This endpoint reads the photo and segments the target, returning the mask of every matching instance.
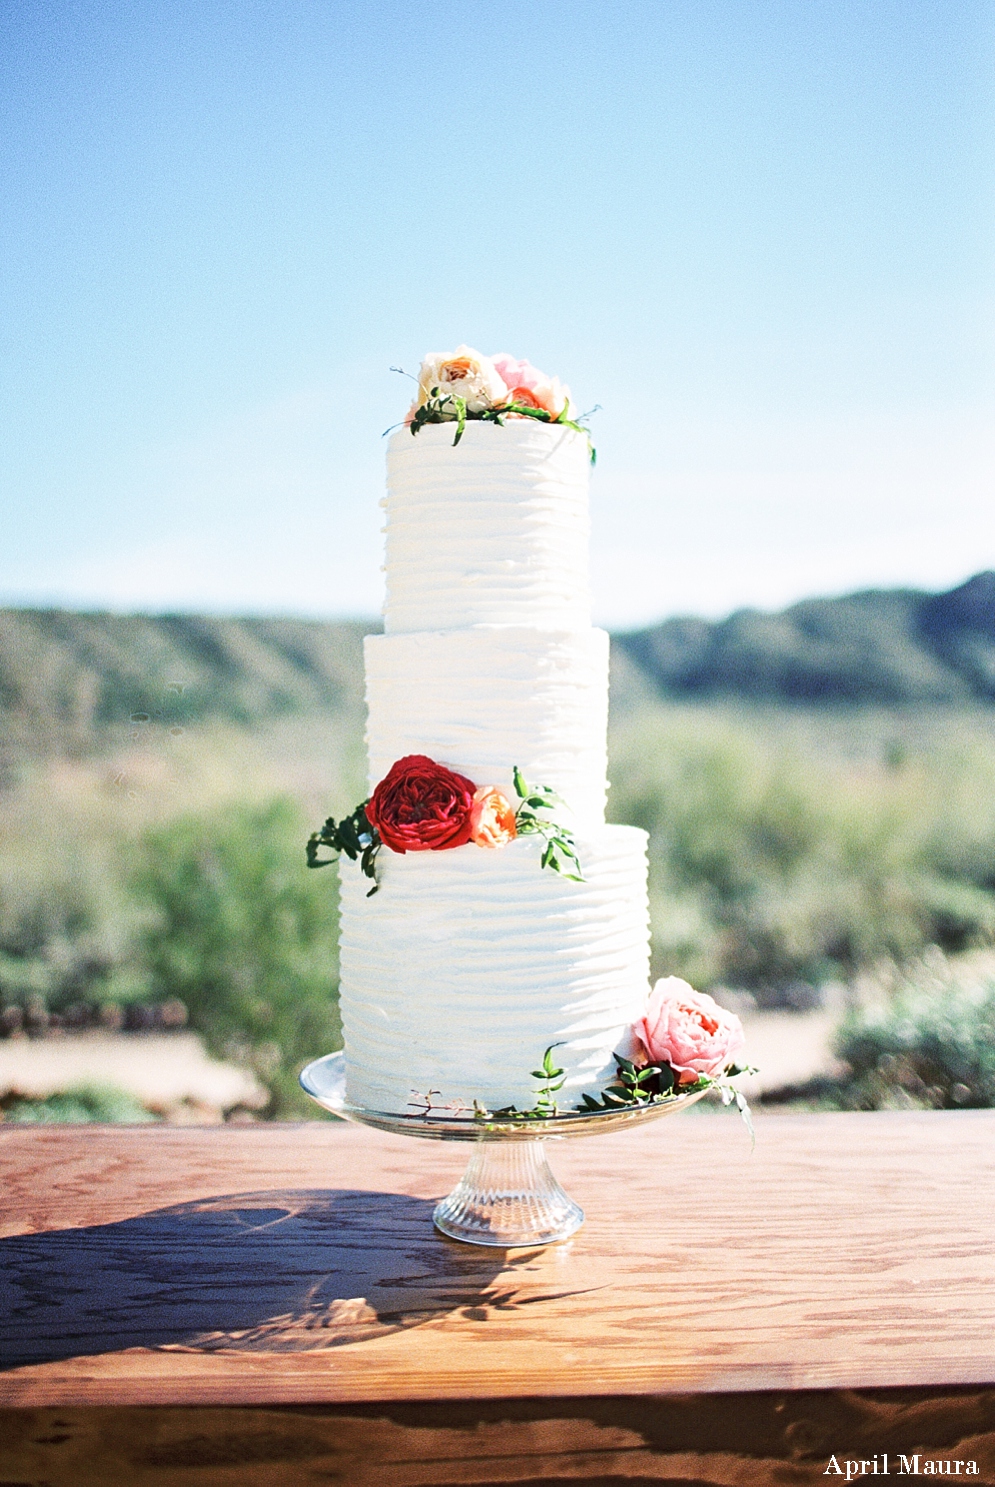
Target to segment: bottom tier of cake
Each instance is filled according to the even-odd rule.
[[[541,842],[521,837],[499,851],[473,847],[400,855],[382,850],[378,864],[380,891],[368,899],[369,882],[352,862],[341,862],[341,1002],[350,1104],[399,1114],[446,1106],[533,1107],[541,1084],[532,1075],[550,1044],[567,1080],[555,1097],[561,1108],[574,1108],[584,1092],[596,1095],[614,1072],[613,1054],[645,1007],[649,973],[646,834],[635,828],[611,825],[576,840],[585,880],[576,883],[540,866]]]

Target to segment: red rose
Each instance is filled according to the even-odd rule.
[[[468,843],[471,832],[471,809],[475,787],[471,781],[422,755],[410,755],[398,760],[376,787],[366,807],[366,815],[387,847],[398,853],[454,848]]]

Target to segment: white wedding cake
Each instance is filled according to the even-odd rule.
[[[545,837],[509,826],[500,841],[465,827],[441,849],[390,847],[386,804],[370,801],[385,842],[376,859],[377,890],[355,861],[341,860],[341,1002],[349,1103],[370,1109],[405,1113],[534,1105],[543,1053],[551,1044],[564,1081],[555,1098],[563,1110],[600,1093],[615,1071],[614,1055],[646,1008],[649,987],[646,833],[605,823],[608,636],[590,625],[587,494],[590,454],[586,433],[566,419],[566,391],[509,386],[505,401],[523,413],[489,420],[464,396],[459,437],[447,388],[423,376],[421,408],[443,410],[443,421],[412,419],[393,434],[387,451],[385,633],[365,640],[370,790],[401,762],[425,773],[435,761],[470,790],[497,787],[489,798],[517,803],[515,767],[531,790],[544,785],[558,794],[557,823],[572,835],[577,861],[544,866]],[[556,422],[525,414],[553,396],[563,399]],[[462,361],[450,385],[473,388]]]

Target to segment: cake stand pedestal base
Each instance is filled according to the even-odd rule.
[[[505,1248],[538,1246],[564,1240],[573,1235],[585,1219],[582,1209],[570,1199],[549,1169],[544,1149],[544,1141],[609,1133],[683,1110],[702,1098],[704,1090],[643,1103],[593,1111],[564,1111],[525,1120],[499,1113],[482,1117],[424,1111],[414,1114],[384,1112],[353,1106],[346,1097],[346,1069],[342,1051],[314,1060],[299,1075],[302,1088],[322,1107],[345,1119],[396,1135],[472,1143],[472,1154],[461,1181],[434,1209],[434,1225],[444,1235],[469,1243]]]
[[[455,1188],[434,1208],[434,1225],[449,1238],[502,1248],[543,1245],[567,1239],[581,1226],[584,1216],[582,1209],[569,1197],[550,1170],[542,1140],[477,1141],[462,1178]]]

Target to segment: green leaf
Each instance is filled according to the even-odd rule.
[[[381,844],[378,833],[373,829],[366,815],[368,801],[364,801],[351,815],[338,822],[330,816],[319,832],[313,833],[307,844],[306,854],[309,868],[328,865],[335,858],[321,859],[317,856],[319,846],[326,846],[335,853],[343,853],[353,862],[363,853],[363,871],[368,876],[373,876],[372,861]]]
[[[735,1101],[740,1114],[746,1126],[751,1138],[751,1148],[755,1148],[755,1131],[749,1106],[745,1096],[739,1091],[735,1091]]]
[[[465,430],[467,418],[467,410],[465,400],[459,397],[453,397],[452,399],[457,411],[457,431],[453,443],[454,447],[459,443]]]
[[[320,859],[317,855],[320,846],[325,844],[318,833],[313,833],[307,842],[306,851],[307,868],[312,869],[322,868],[333,863],[335,859],[331,858]]]
[[[355,821],[351,818],[344,818],[339,825],[338,833],[340,848],[348,854],[354,860],[360,849],[359,839]]]
[[[549,413],[543,409],[538,409],[526,404],[511,402],[502,406],[500,410],[492,410],[483,416],[493,418],[497,411],[503,414],[512,413],[539,421],[546,422],[553,421]]]
[[[516,792],[520,798],[524,799],[529,795],[529,790],[517,765],[513,769],[513,779]]]
[[[363,850],[361,861],[361,871],[368,877],[373,879],[375,883],[379,886],[376,874],[375,865],[377,856],[382,845],[378,836],[374,836],[373,840]]]

